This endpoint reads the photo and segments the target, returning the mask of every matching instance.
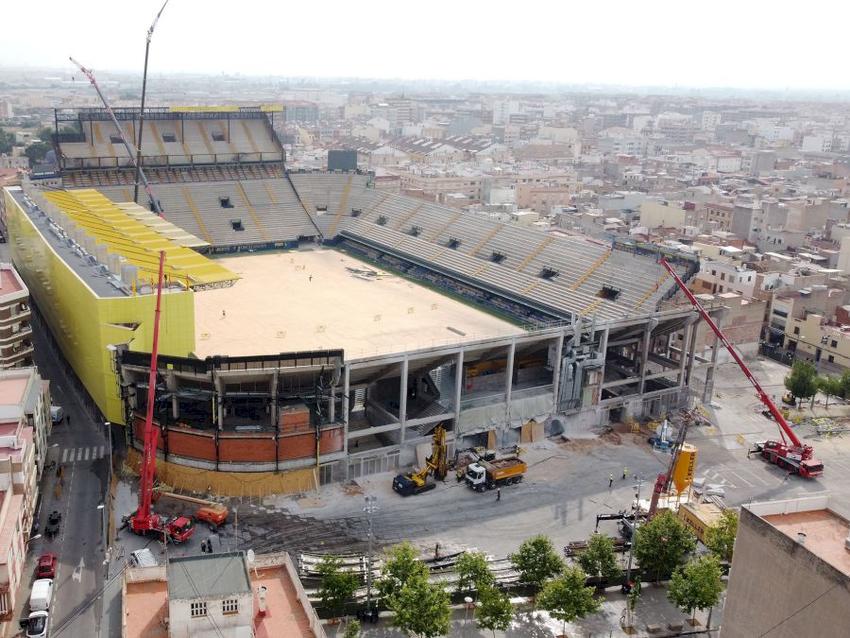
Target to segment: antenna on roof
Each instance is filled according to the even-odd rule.
[[[136,167],[137,173],[141,178],[146,192],[150,199],[152,207],[155,213],[162,217],[162,211],[159,202],[154,196],[149,183],[144,173],[141,168],[136,162],[133,155],[132,149],[111,107],[107,101],[96,81],[93,71],[83,66],[72,57],[69,56],[69,60],[78,67],[87,78],[95,89],[112,121],[127,152],[130,160]]]

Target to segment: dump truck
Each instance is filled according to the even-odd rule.
[[[526,463],[518,457],[514,456],[488,461],[482,459],[469,465],[466,472],[465,480],[468,486],[477,491],[481,491],[520,482],[527,469]]]

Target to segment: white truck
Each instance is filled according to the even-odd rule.
[[[53,579],[39,579],[34,581],[29,602],[30,612],[41,611],[48,611],[52,599],[53,589]]]

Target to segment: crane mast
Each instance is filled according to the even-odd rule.
[[[796,435],[781,412],[749,369],[732,344],[666,259],[661,259],[660,263],[671,276],[690,302],[726,349],[755,389],[758,396],[780,428],[781,442],[768,441],[763,444],[761,450],[762,456],[773,463],[794,471],[805,477],[813,477],[822,473],[824,466],[813,458],[814,451],[812,446],[802,443]]]
[[[161,217],[163,217],[163,212],[159,202],[154,196],[153,192],[145,174],[140,165],[134,157],[134,153],[118,120],[96,81],[93,71],[85,67],[74,59],[73,57],[69,57],[70,61],[79,68],[93,86],[111,119],[126,150],[129,158],[144,186],[144,190],[148,195],[152,210]]]
[[[131,520],[133,531],[137,533],[142,533],[159,528],[159,517],[153,515],[151,509],[158,437],[158,430],[153,427],[153,415],[155,398],[161,307],[161,301],[165,255],[165,251],[160,251],[155,311],[153,329],[153,339],[148,383],[146,412],[144,426],[144,442],[143,455],[140,475],[139,508]]]

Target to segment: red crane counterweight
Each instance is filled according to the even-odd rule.
[[[757,450],[764,459],[785,469],[806,478],[813,478],[823,473],[823,464],[814,458],[814,451],[812,447],[800,441],[780,411],[756,379],[734,347],[666,259],[661,259],[660,263],[665,268],[688,299],[727,350],[756,391],[758,398],[768,410],[780,429],[781,442],[769,440],[757,445]]]

